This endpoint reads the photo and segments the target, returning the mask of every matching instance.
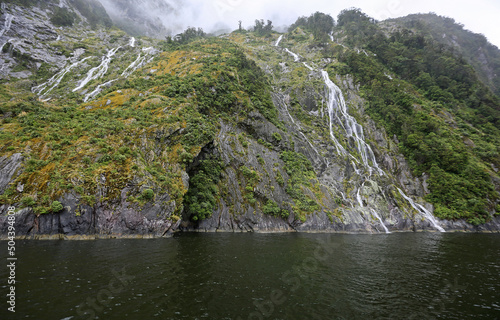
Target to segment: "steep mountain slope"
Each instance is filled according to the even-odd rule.
[[[387,26],[399,25],[416,31],[436,41],[454,49],[456,54],[462,56],[477,72],[479,79],[489,87],[497,96],[500,95],[500,50],[495,46],[488,42],[486,38],[482,35],[473,33],[465,29],[463,25],[457,23],[451,18],[444,17],[433,14],[415,14],[402,18],[386,21]]]
[[[352,74],[361,83],[369,104],[367,112],[390,133],[398,136],[401,150],[409,161],[415,175],[430,174],[430,190],[426,198],[437,206],[435,214],[443,218],[467,218],[470,222],[481,223],[486,221],[491,213],[497,210],[499,183],[498,169],[500,162],[500,100],[479,81],[474,71],[463,59],[457,58],[450,49],[409,29],[387,29],[386,23],[378,24],[357,10],[350,10],[340,14],[336,34],[339,39],[345,39],[347,45],[367,49],[369,53],[363,49],[361,54],[350,51],[340,52],[336,55],[347,65],[337,71]]]
[[[373,109],[376,105],[360,71],[358,57],[367,57],[371,66],[392,72],[365,51],[346,48],[332,41],[326,29],[298,21],[289,33],[282,35],[271,32],[236,32],[216,38],[204,38],[202,34],[188,29],[178,42],[131,37],[117,29],[92,26],[83,19],[72,26],[54,27],[49,14],[56,15],[60,7],[48,5],[42,15],[36,5],[28,9],[6,4],[2,9],[1,25],[13,25],[2,32],[9,42],[31,45],[19,55],[21,45],[11,46],[0,56],[11,63],[3,74],[0,99],[2,118],[0,154],[0,191],[1,211],[5,213],[9,205],[17,206],[16,227],[18,235],[68,237],[161,236],[176,230],[247,231],[317,231],[380,232],[414,230],[500,230],[500,221],[494,214],[499,192],[490,189],[486,202],[476,204],[485,211],[456,216],[443,216],[442,210],[455,207],[441,206],[441,217],[451,219],[439,221],[431,214],[433,207],[422,198],[433,201],[435,177],[419,167],[400,139],[409,140],[405,132],[397,133]],[[50,45],[38,45],[36,41],[28,43],[19,36],[24,30],[36,30],[18,21],[27,21],[29,16],[46,27],[33,35],[34,39],[51,36]],[[411,83],[399,78],[396,85],[418,96]],[[476,180],[488,183],[495,173],[489,169]],[[332,19],[318,13],[314,22],[332,24]],[[0,217],[3,235],[7,229],[6,216]],[[68,10],[78,15],[79,9],[68,1]],[[54,61],[37,58],[35,48]],[[349,31],[340,25],[336,36]],[[426,110],[427,99],[418,107]],[[466,218],[477,227],[457,218]],[[493,132],[488,137],[499,138]]]
[[[167,30],[164,25],[164,20],[171,18],[176,16],[182,4],[180,1],[158,1],[136,0],[125,0],[120,1],[110,0],[101,0],[115,25],[130,34],[136,36],[144,35],[161,39],[168,35],[172,30]],[[174,25],[173,21],[171,21],[173,30],[178,31],[178,27]]]

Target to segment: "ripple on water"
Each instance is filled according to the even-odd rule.
[[[120,286],[120,290],[109,295],[102,294],[99,299],[106,305],[95,314],[102,319],[147,318],[170,319],[247,319],[256,312],[270,312],[270,319],[333,319],[337,318],[354,319],[374,318],[381,319],[405,319],[412,315],[422,318],[473,319],[492,319],[500,313],[499,298],[500,242],[497,235],[473,234],[396,233],[388,235],[257,234],[182,234],[169,239],[139,240],[103,240],[82,242],[60,241],[19,241],[18,259],[23,262],[18,269],[18,301],[28,301],[18,313],[22,319],[80,319],[77,310],[81,306],[88,310],[87,299],[96,299],[99,293],[109,289],[110,283],[118,274],[133,277]],[[315,254],[318,248],[324,248],[328,250],[319,258]],[[6,270],[1,268],[0,277],[5,278]],[[54,305],[67,307],[54,309]]]

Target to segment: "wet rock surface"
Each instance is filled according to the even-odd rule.
[[[183,214],[183,205],[157,185],[149,185],[145,177],[134,176],[125,188],[121,189],[118,196],[113,197],[105,186],[106,178],[103,174],[95,177],[98,185],[93,204],[86,204],[80,195],[68,191],[58,198],[64,208],[58,213],[35,214],[32,208],[18,203],[15,218],[16,236],[28,238],[73,238],[152,237],[167,236],[177,231],[214,232],[331,232],[374,233],[405,231],[437,231],[436,226],[424,215],[426,210],[432,212],[432,205],[422,200],[428,192],[427,174],[414,178],[407,162],[398,149],[397,137],[391,138],[364,114],[364,102],[359,93],[359,88],[350,77],[338,77],[334,78],[347,102],[346,110],[350,116],[338,117],[332,133],[328,104],[332,88],[320,70],[311,68],[308,76],[315,84],[286,85],[294,60],[288,57],[287,66],[275,75],[277,84],[271,94],[274,105],[278,111],[279,124],[272,123],[255,110],[231,123],[221,120],[217,136],[205,146],[201,147],[190,166],[178,170],[184,193],[190,187],[190,169],[208,154],[216,155],[223,165],[218,190],[217,204],[210,218],[195,222]],[[76,48],[66,56],[53,47],[65,36],[50,23],[47,11],[36,9],[26,11],[14,4],[2,9],[0,20],[0,47],[0,78],[31,79],[34,69],[17,71],[13,68],[23,61],[32,67],[47,64],[54,73],[64,71],[81,73],[80,81],[104,56],[81,59],[86,49]],[[315,203],[315,210],[304,215],[295,214],[301,203],[291,195],[289,168],[282,158],[283,152],[293,152],[297,155],[302,155],[310,162],[314,176],[300,188],[300,193]],[[181,136],[185,130],[179,125],[174,125],[166,129],[151,129],[151,143],[144,134],[140,143],[145,159],[150,162],[166,151],[166,143]],[[27,160],[21,153],[0,158],[0,195],[24,168]],[[447,231],[500,232],[500,218],[496,217],[486,224],[474,226],[462,221],[437,221]],[[356,137],[341,130],[342,127],[359,130],[363,137],[363,151],[370,150],[369,160],[366,164],[357,153],[360,144]],[[146,187],[155,189],[155,197],[147,201],[131,201],[128,197],[130,192],[142,192]],[[0,207],[0,237],[6,237],[8,229],[6,204]],[[280,210],[290,213],[285,218],[264,213],[265,204],[274,202]],[[100,31],[91,33],[118,54],[125,49],[111,43],[107,35]],[[424,210],[417,210],[402,197],[398,189],[421,205]],[[339,153],[338,145],[331,138],[334,134],[351,153]],[[113,105],[113,101],[108,99],[98,104],[86,106],[86,110]],[[128,49],[139,59],[147,54],[129,45]],[[256,179],[250,184],[243,170],[254,172]],[[294,108],[304,110],[307,115],[300,118],[293,112]],[[79,92],[82,97],[99,88],[95,87]],[[151,98],[150,104],[162,104],[161,98]],[[25,185],[17,185],[16,191],[22,194]],[[73,79],[75,89],[81,89],[77,81]],[[103,89],[112,86],[109,82],[102,84]],[[144,98],[149,92],[141,92],[137,95]],[[102,155],[97,154],[93,160],[98,161]],[[271,73],[273,68],[261,67]]]

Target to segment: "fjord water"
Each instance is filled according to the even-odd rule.
[[[401,233],[366,235],[322,234],[276,234],[184,233],[167,239],[72,241],[20,241],[16,243],[18,260],[15,315],[8,314],[6,302],[1,302],[0,319],[271,319],[495,319],[500,317],[500,237],[493,234]],[[7,269],[3,266],[0,272],[3,297],[7,295]],[[2,250],[2,259],[6,262],[6,250]]]

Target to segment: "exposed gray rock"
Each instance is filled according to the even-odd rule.
[[[81,236],[92,237],[113,237],[140,236],[149,237],[154,236],[158,237],[167,235],[173,224],[170,218],[175,208],[175,203],[169,203],[169,194],[158,195],[157,201],[141,207],[127,202],[124,198],[127,190],[123,190],[121,200],[115,203],[99,203],[93,206],[82,204],[79,198],[72,194],[66,194],[60,200],[64,205],[64,209],[60,213],[37,215],[33,214],[30,208],[24,208],[16,212],[16,235],[25,238],[37,238],[45,236],[56,235],[63,237]],[[7,206],[0,206],[0,237],[7,235]]]
[[[0,157],[0,194],[3,194],[9,183],[15,178],[16,174],[20,168],[23,158],[20,153],[16,153],[9,157]]]
[[[277,122],[272,123],[257,111],[253,111],[230,124],[221,120],[220,130],[214,140],[205,145],[186,170],[180,164],[175,168],[185,190],[189,189],[190,170],[209,154],[215,155],[221,159],[223,166],[219,188],[218,204],[210,218],[194,223],[182,215],[183,205],[144,177],[134,176],[117,196],[110,197],[109,181],[104,174],[96,177],[95,204],[86,205],[77,193],[67,193],[58,199],[65,207],[60,213],[36,215],[31,208],[22,208],[15,213],[17,236],[32,238],[45,237],[120,237],[127,236],[156,237],[169,235],[178,230],[205,232],[349,232],[382,233],[385,225],[390,231],[436,231],[435,227],[422,212],[417,212],[398,192],[398,188],[432,213],[433,207],[422,199],[428,192],[428,175],[414,177],[407,162],[398,150],[398,137],[390,137],[365,114],[365,103],[359,93],[359,85],[350,77],[337,76],[334,80],[341,88],[347,101],[347,108],[363,128],[363,133],[374,155],[370,160],[379,164],[382,173],[369,172],[356,158],[338,153],[330,135],[329,128],[326,91],[318,70],[306,73],[313,81],[300,84],[288,83],[292,70],[292,59],[287,55],[288,61],[274,67],[262,66],[279,79],[271,98],[279,112]],[[8,5],[4,11],[12,16],[12,26],[0,35],[0,76],[9,77],[28,78],[46,62],[54,71],[79,61],[85,50],[80,48],[63,54],[53,45],[70,36],[60,36],[61,30],[51,25],[46,11],[36,9],[23,11],[19,6]],[[316,203],[318,209],[304,217],[294,214],[299,205],[287,189],[289,181],[286,165],[280,157],[283,151],[293,151],[302,154],[311,162],[315,176],[310,179],[315,188],[303,186],[300,191]],[[162,128],[156,124],[139,138],[138,145],[146,162],[158,161],[166,152],[166,145],[185,131],[180,124]],[[23,158],[19,152],[8,157],[0,157],[0,195],[14,181],[22,169]],[[445,230],[495,232],[500,231],[500,217],[495,217],[491,222],[477,227],[461,221],[438,221]],[[286,219],[264,214],[264,205],[271,200],[290,214]],[[99,57],[90,57],[72,70],[82,75],[100,61]],[[147,189],[154,189],[155,197],[149,204],[128,197],[129,193],[136,195]],[[338,133],[338,138],[347,149],[356,152],[356,141],[348,134]],[[7,234],[7,206],[0,207],[0,237]],[[82,29],[82,37],[96,37],[109,42],[109,35],[101,30],[96,32]],[[243,167],[257,172],[258,180],[255,184],[249,185]],[[27,60],[31,69],[15,72],[11,71],[20,59]],[[109,100],[85,108],[90,110],[113,102]],[[151,97],[150,103],[161,104],[163,99]],[[0,17],[0,27],[6,24],[7,14]],[[22,193],[27,187],[17,183],[17,192]],[[93,88],[82,88],[81,94],[92,92]],[[153,92],[148,91],[137,96],[146,97]],[[134,56],[141,50],[129,49]],[[129,125],[137,119],[130,119],[125,125]],[[167,106],[164,113],[172,112]],[[332,62],[327,58],[321,63]],[[281,68],[281,74],[273,74]],[[345,124],[335,123],[339,128]],[[103,155],[96,155],[94,161]]]

